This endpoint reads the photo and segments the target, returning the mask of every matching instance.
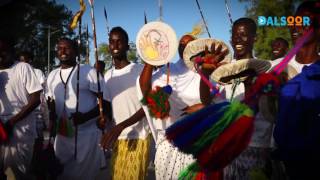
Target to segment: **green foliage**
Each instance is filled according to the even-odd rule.
[[[294,15],[294,5],[300,0],[279,0],[275,1],[267,0],[238,0],[241,2],[249,2],[250,7],[247,7],[246,12],[246,16],[251,18],[256,21],[258,16],[275,16],[277,17]],[[292,46],[291,39],[289,31],[287,27],[274,27],[258,26],[257,31],[257,40],[254,47],[255,56],[261,59],[265,59],[270,60],[271,58],[271,41],[277,37],[281,37],[285,39],[289,42],[290,46]]]
[[[48,48],[48,30],[50,25],[51,36],[50,37],[50,60],[51,70],[54,64],[53,60],[55,56],[55,45],[60,37],[65,36],[71,38],[75,38],[75,33],[68,29],[68,26],[72,17],[72,13],[66,6],[58,4],[54,1],[42,0],[13,0],[8,2],[10,3],[0,5],[0,15],[1,27],[0,36],[4,36],[9,38],[16,44],[15,46],[18,53],[25,50],[31,51],[34,55],[34,60],[32,65],[45,71],[47,70]],[[86,51],[80,51],[84,53]],[[83,49],[84,46],[80,48]]]
[[[291,41],[290,34],[287,28],[288,27],[259,27],[257,31],[257,40],[254,47],[255,56],[262,59],[270,60],[272,58],[271,51],[272,53],[271,44],[272,42],[275,38],[280,37],[281,37],[287,40],[291,46]]]

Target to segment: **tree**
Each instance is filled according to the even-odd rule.
[[[50,38],[51,42],[50,44],[51,54],[50,60],[51,68],[54,64],[55,50],[54,46],[57,42],[58,38],[64,36],[72,38],[76,38],[75,33],[68,29],[68,26],[72,17],[72,13],[66,6],[58,4],[54,1],[42,0],[8,0],[8,3],[1,4],[0,9],[0,15],[1,27],[0,36],[10,37],[15,45],[18,53],[24,50],[30,50],[34,55],[33,65],[36,67],[46,71],[47,67],[48,45],[48,32],[49,26],[51,32],[56,32],[51,34]]]
[[[254,20],[257,20],[258,16],[274,16],[278,17],[285,16],[290,16],[294,15],[294,7],[295,3],[299,2],[299,0],[279,0],[275,1],[265,0],[238,0],[241,2],[250,2],[251,6],[246,10],[246,15]],[[287,27],[278,27],[262,26],[258,26],[257,31],[257,40],[254,47],[255,56],[262,59],[271,59],[271,41],[277,37],[281,37],[285,39],[289,42],[290,46],[292,46],[291,39],[289,31]]]

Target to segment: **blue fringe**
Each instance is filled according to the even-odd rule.
[[[221,106],[220,109],[216,109],[211,112],[210,112],[209,116],[200,121],[191,129],[187,132],[178,137],[174,140],[174,145],[176,146],[184,152],[186,153],[190,153],[188,149],[192,146],[193,142],[194,142],[199,138],[200,138],[202,134],[212,127],[215,123],[219,121],[224,114],[227,109],[228,111],[228,106]]]
[[[182,127],[188,127],[192,128],[192,125],[197,124],[203,119],[210,115],[213,110],[214,112],[223,107],[230,104],[229,102],[222,102],[222,103],[211,105],[200,110],[179,120],[172,125],[166,129],[166,134],[170,134],[175,132],[177,128],[178,129],[180,129]],[[184,130],[186,131],[189,130],[185,128]]]

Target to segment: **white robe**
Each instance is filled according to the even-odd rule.
[[[180,115],[183,113],[182,109],[188,106],[196,104],[201,103],[200,98],[200,76],[196,73],[190,70],[185,66],[184,62],[180,59],[176,64],[170,64],[170,79],[169,83],[171,86],[173,91],[169,98],[170,106],[171,107],[168,118],[162,120],[154,118],[152,118],[149,114],[147,106],[144,105],[143,108],[146,114],[149,125],[153,135],[156,140],[156,152],[155,161],[156,179],[163,180],[174,179],[178,179],[178,176],[181,170],[188,166],[190,164],[195,161],[191,155],[185,154],[181,152],[175,147],[169,143],[170,142],[164,138],[166,128],[167,128],[179,119],[184,117]],[[163,67],[153,75],[152,80],[152,87],[158,86],[162,87],[166,85],[167,82],[166,67]],[[137,90],[139,99],[143,98],[138,77],[137,82]]]

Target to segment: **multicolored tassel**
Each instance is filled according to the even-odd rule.
[[[208,106],[205,108],[186,117],[169,127],[166,131],[166,138],[170,141],[184,153],[191,154],[197,159],[197,162],[191,165],[180,173],[182,178],[193,179],[197,177],[208,175],[208,172],[213,173],[213,172],[217,173],[241,153],[247,146],[250,140],[253,130],[254,113],[246,104],[235,101],[233,102],[224,102]],[[202,176],[200,172],[204,173]]]
[[[216,139],[226,127],[228,127],[233,121],[237,119],[243,115],[253,115],[253,112],[245,105],[239,102],[235,102],[231,103],[227,102],[223,102],[217,104],[211,105],[182,119],[174,124],[166,130],[166,138],[170,141],[183,152],[188,153],[195,155],[201,151],[201,149],[207,147],[210,142]]]
[[[197,157],[198,163],[202,168],[210,171],[215,170],[213,171],[219,170],[226,166],[242,152],[249,144],[254,127],[254,116],[241,116],[221,133],[217,139],[207,148],[203,149]]]
[[[64,112],[60,118],[57,123],[57,128],[56,132],[61,135],[64,136],[69,137],[73,137],[74,135],[74,128],[72,123],[70,119],[69,120],[66,114],[66,112]]]
[[[170,85],[169,85],[162,87],[156,86],[156,88],[149,93],[147,97],[141,100],[142,103],[148,107],[150,115],[153,117],[160,119],[164,119],[169,116],[170,108],[169,97],[172,92],[172,89]]]
[[[250,106],[255,106],[257,101],[261,95],[274,96],[276,96],[277,95],[279,90],[280,90],[281,80],[281,76],[279,76],[275,73],[261,73],[263,74],[259,74],[255,81],[248,92],[245,97],[244,102],[245,103]]]

